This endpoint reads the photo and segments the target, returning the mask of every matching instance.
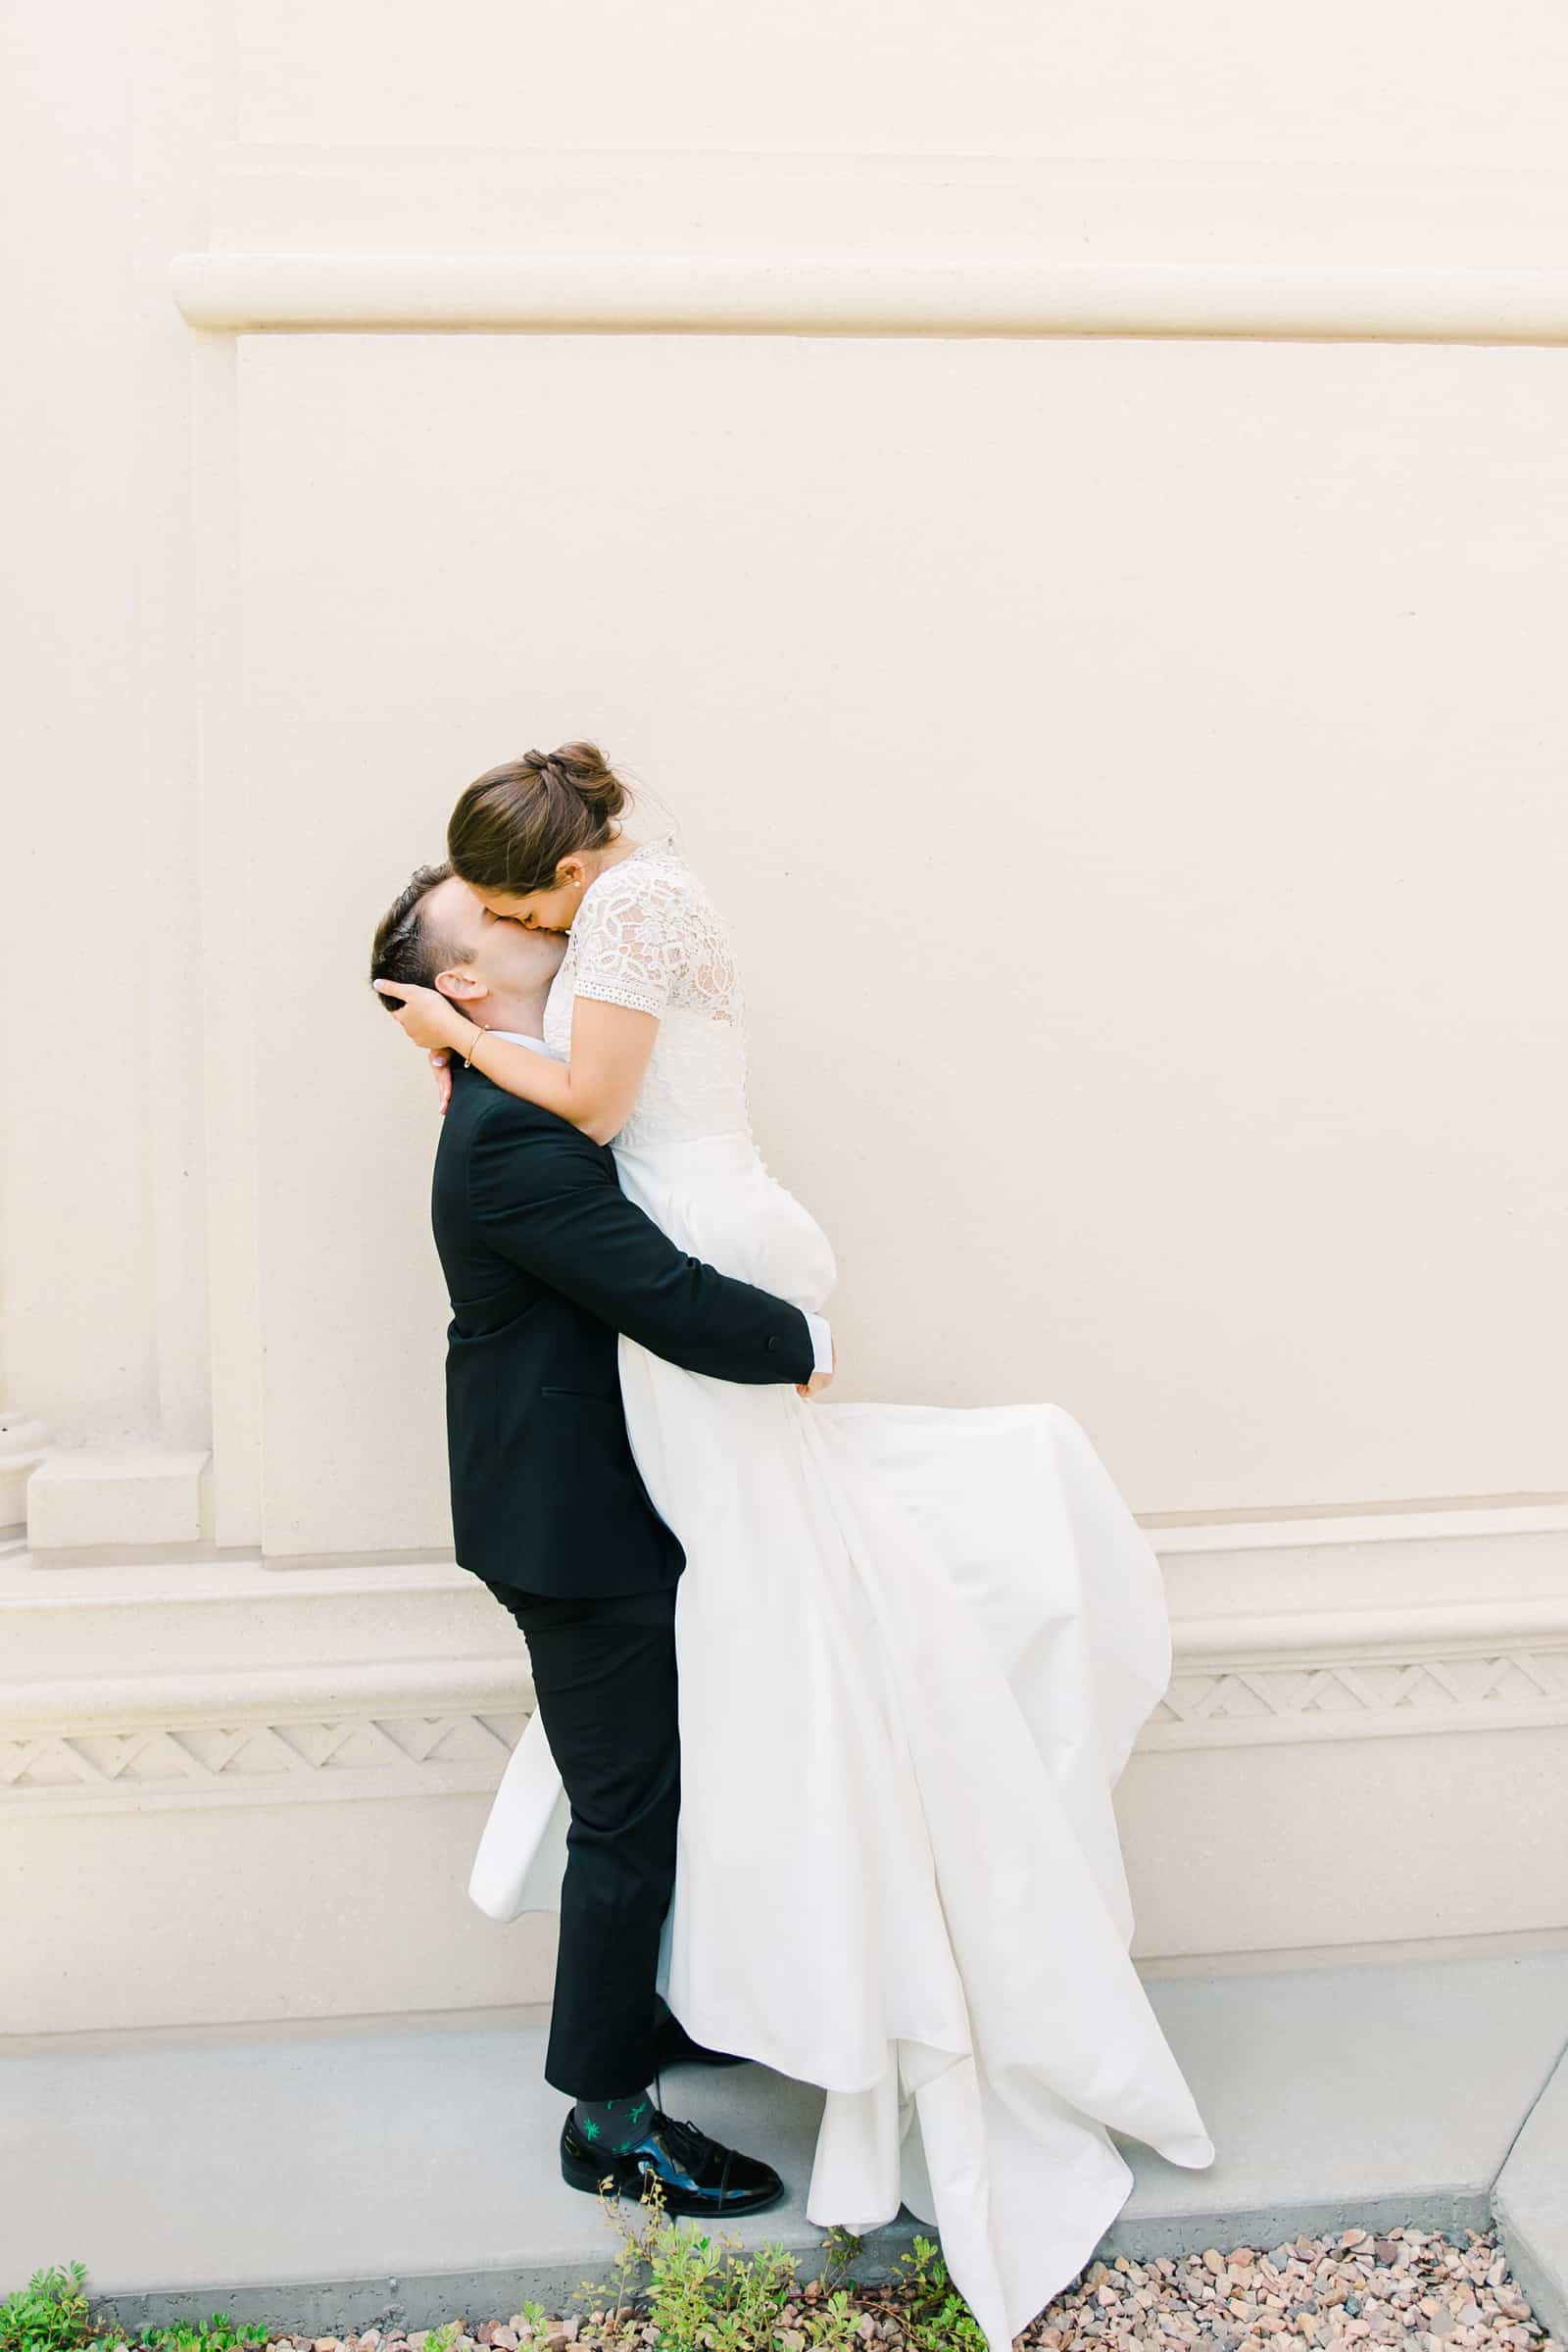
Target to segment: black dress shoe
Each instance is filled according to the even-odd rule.
[[[671,2012],[664,2010],[659,2018],[655,2030],[655,2071],[682,2063],[693,2062],[715,2067],[730,2066],[748,2062],[743,2056],[711,2049],[694,2039]]]
[[[783,2180],[769,2165],[717,2143],[692,2123],[677,2121],[655,2109],[647,2134],[632,2147],[620,2152],[600,2151],[579,2130],[573,2109],[567,2111],[560,2141],[562,2177],[569,2185],[595,2194],[608,2178],[615,2195],[640,2199],[647,2176],[656,2176],[662,2185],[665,2214],[730,2217],[764,2210],[784,2196]]]

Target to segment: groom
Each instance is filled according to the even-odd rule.
[[[662,2113],[646,2087],[663,2064],[702,2052],[660,2001],[655,1984],[661,1933],[673,1886],[680,1780],[673,1608],[683,1550],[653,1505],[632,1458],[618,1392],[617,1332],[691,1371],[752,1385],[790,1383],[815,1396],[831,1379],[831,1340],[822,1320],[685,1255],[619,1192],[612,1152],[555,1115],[507,1093],[452,1055],[453,1090],[435,1159],[431,1213],[452,1308],[447,1362],[447,1428],[456,1555],[511,1613],[526,1638],[540,1715],[571,1807],[546,2081],[574,2097],[560,2137],[563,2178],[590,2193],[609,2176],[618,2193],[639,2194],[650,2172],[662,2180],[666,2212],[730,2216],[771,2206],[784,2192],[776,2171]],[[415,874],[375,931],[370,979],[439,988],[478,1025],[539,1048],[545,997],[566,947],[564,936],[496,919],[447,865]]]

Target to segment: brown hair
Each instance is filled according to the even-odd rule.
[[[606,847],[617,829],[612,821],[629,803],[630,794],[592,742],[575,740],[547,755],[533,750],[481,775],[463,792],[448,825],[448,851],[453,870],[473,888],[519,898],[553,886],[560,859],[575,853]]]
[[[451,937],[437,937],[425,916],[424,902],[430,892],[453,875],[450,863],[419,867],[378,924],[372,946],[369,980],[385,979],[407,986],[433,986],[436,974],[453,962],[470,959],[474,950]],[[403,1000],[376,993],[380,1003],[394,1013],[403,1008]]]

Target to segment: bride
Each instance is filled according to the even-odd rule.
[[[1158,1562],[1080,1427],[1051,1404],[974,1409],[806,1402],[789,1387],[742,1387],[687,1372],[621,1337],[619,1376],[636,1467],[687,1555],[675,1601],[682,1784],[674,1890],[663,1931],[659,1988],[690,2035],[825,2090],[807,2217],[864,2234],[907,2208],[937,2228],[951,2276],[999,2352],[1078,2274],[1126,2199],[1133,2175],[1108,2133],[1131,2134],[1182,2168],[1206,2168],[1216,2153],[1128,1954],[1134,1926],[1110,1796],[1139,1728],[1167,1688],[1172,1653]],[[823,1308],[836,1271],[826,1235],[763,1165],[749,1129],[742,994],[724,926],[671,836],[637,841],[619,824],[628,794],[590,742],[493,767],[463,793],[448,827],[450,862],[495,916],[568,934],[544,1019],[548,1056],[496,1037],[485,1048],[484,1076],[613,1145],[621,1188],[685,1251],[811,1311]],[[564,1798],[536,1714],[509,1765],[476,1855],[470,1892],[497,1918],[551,1904],[564,1851]],[[438,991],[411,988],[397,1012],[408,1035],[438,1054],[468,1051],[472,1026]]]

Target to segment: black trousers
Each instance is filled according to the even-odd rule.
[[[553,2012],[544,2070],[546,2082],[575,2097],[598,2099],[641,2092],[655,2078],[656,1975],[660,1936],[673,1888],[679,1793],[679,1751],[674,1636],[675,1589],[587,1599],[539,1594],[480,1579],[516,1621],[528,1644],[538,1707],[571,1807]]]

